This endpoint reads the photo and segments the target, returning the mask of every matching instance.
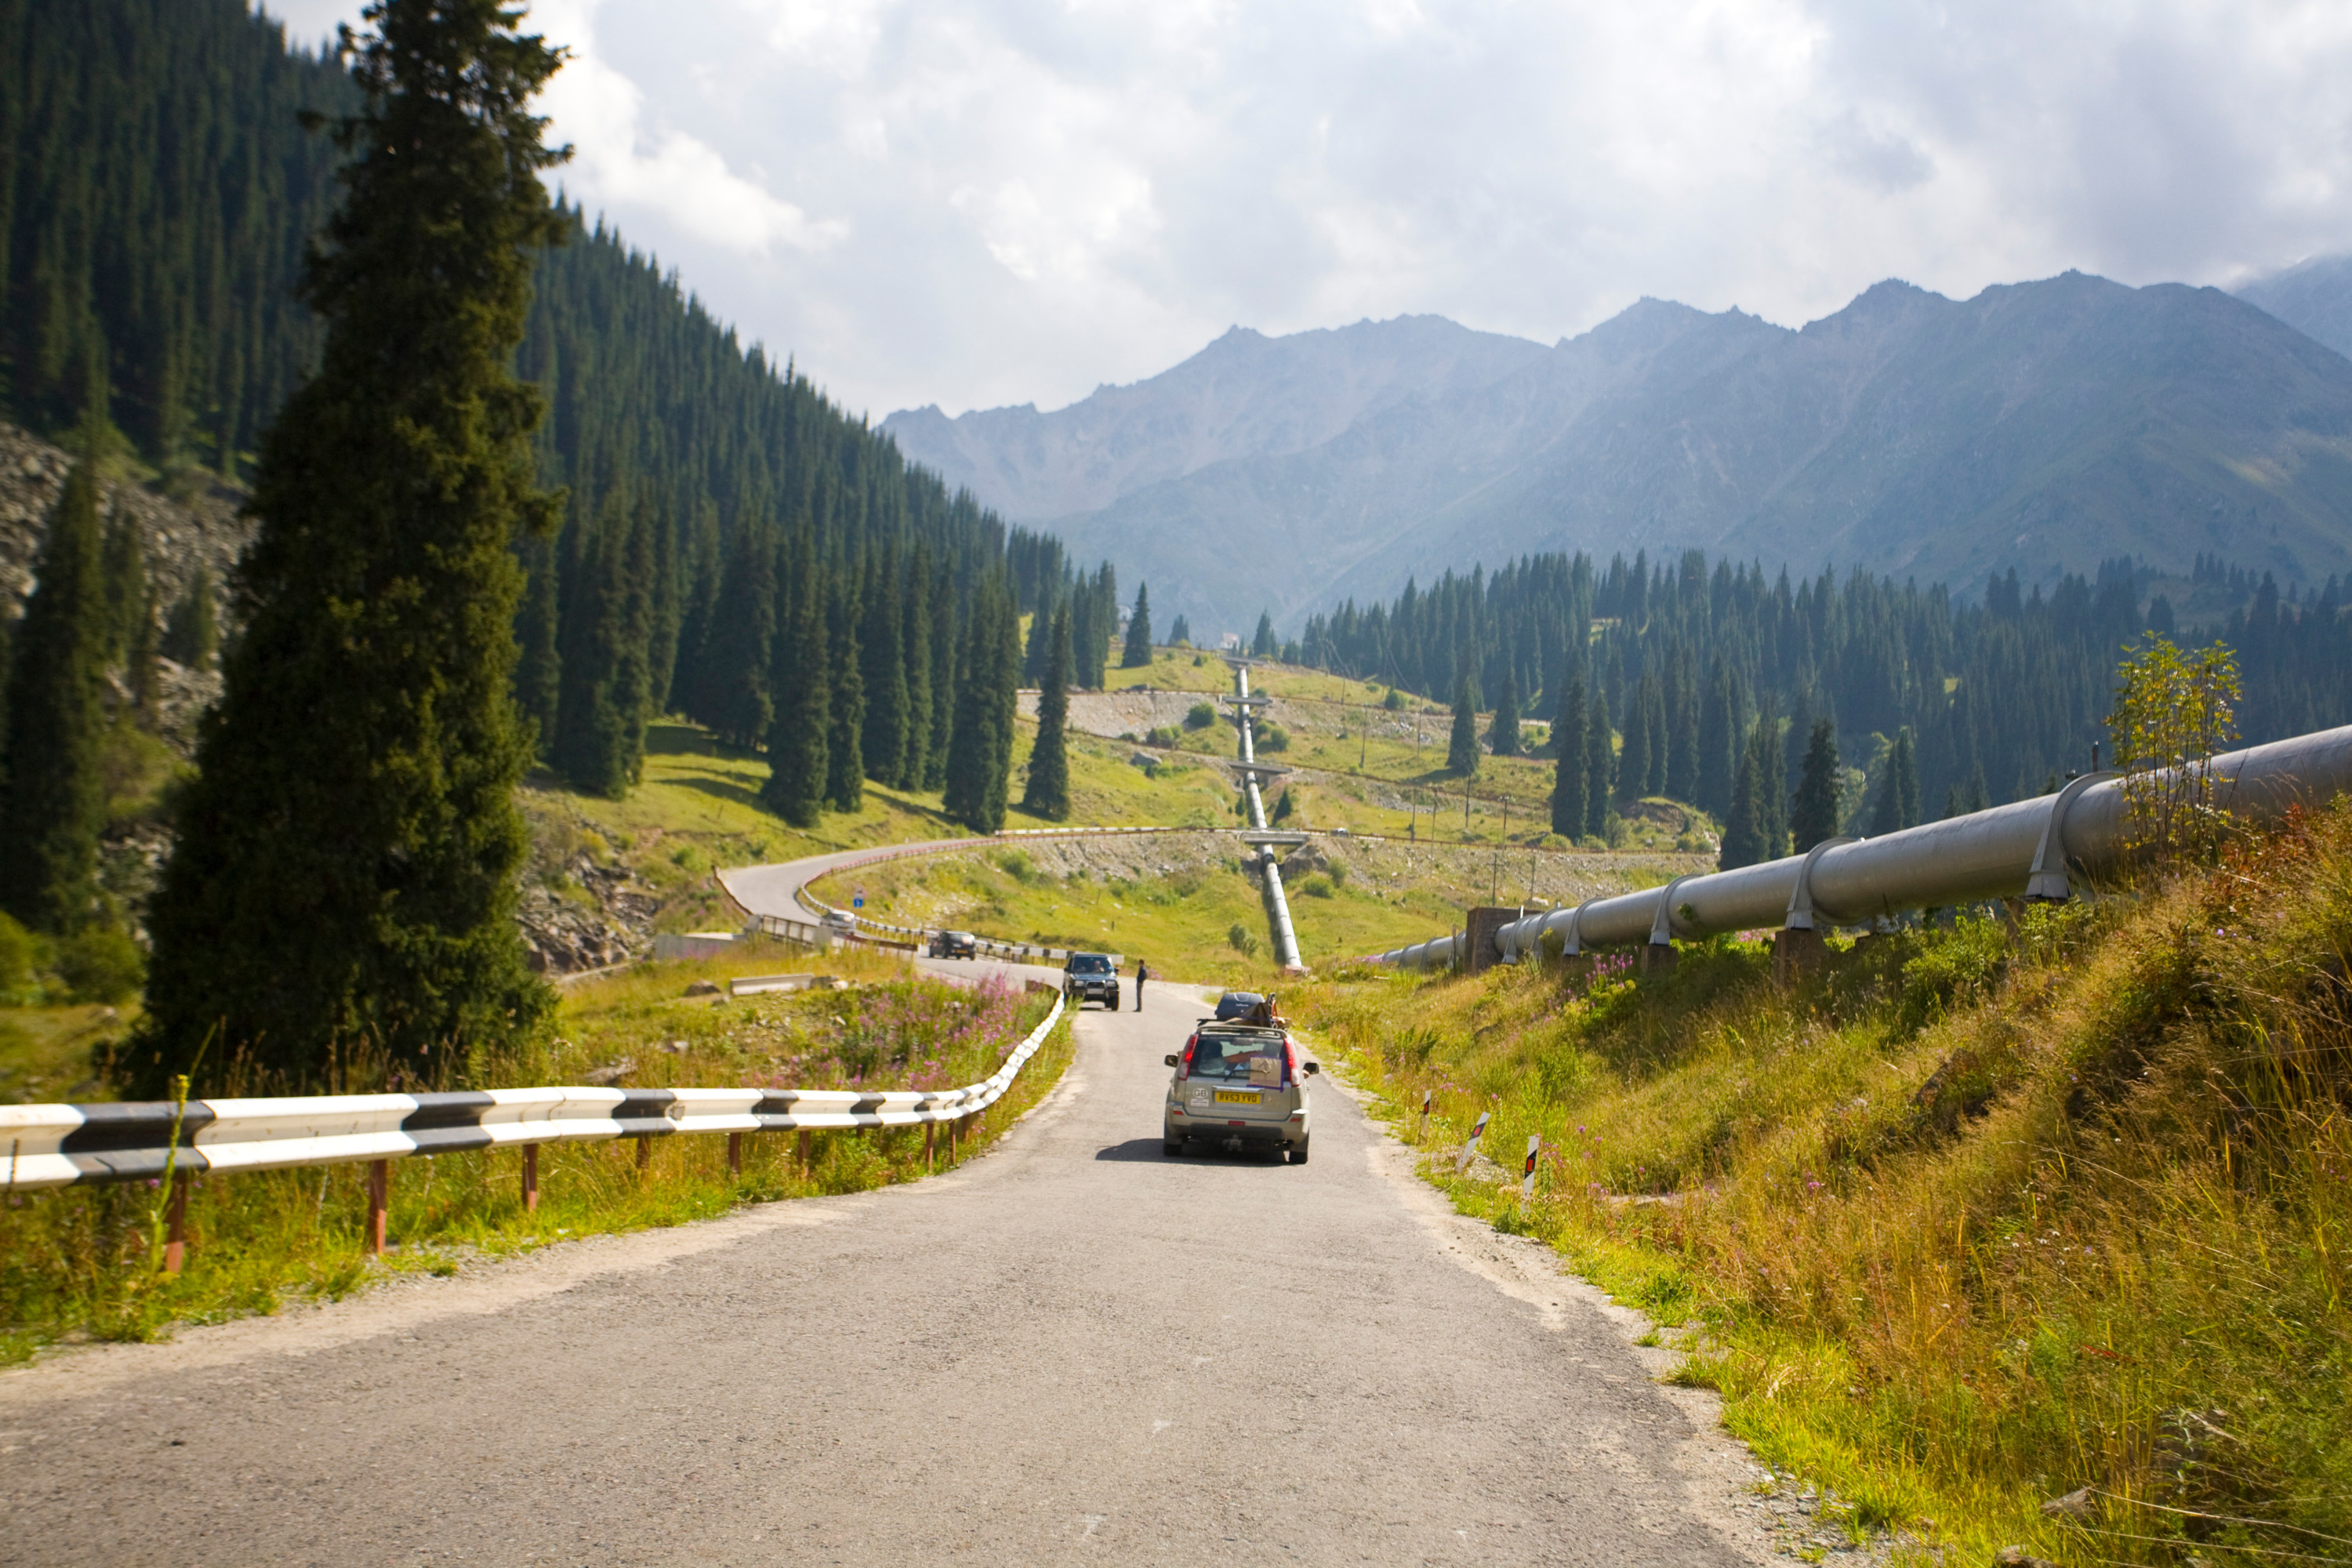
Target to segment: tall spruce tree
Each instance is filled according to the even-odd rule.
[[[542,405],[509,369],[529,305],[531,252],[558,236],[541,174],[557,162],[528,105],[562,59],[498,0],[380,0],[364,36],[341,35],[363,106],[336,123],[345,200],[307,263],[303,295],[326,325],[320,371],[291,398],[264,440],[249,509],[259,525],[242,568],[240,630],[179,812],[177,847],[148,912],[154,952],[131,1088],[153,1094],[214,1036],[205,1073],[241,1058],[289,1089],[316,1086],[363,1047],[404,1077],[478,1059],[536,1028],[553,995],[526,967],[514,914],[527,837],[513,793],[529,756],[509,691],[520,574],[509,548],[517,533],[552,528],[562,498],[533,488],[529,437]]]
[[[1667,697],[1669,739],[1667,769],[1663,785],[1664,793],[1674,800],[1695,802],[1698,766],[1699,703],[1689,652],[1678,649],[1671,668],[1671,679]]]
[[[1731,673],[1720,656],[1713,661],[1702,698],[1697,733],[1695,804],[1719,818],[1727,817],[1738,764],[1737,701]]]
[[[1872,837],[1897,831],[1913,825],[1918,819],[1917,778],[1915,755],[1910,731],[1907,727],[1898,731],[1883,764],[1870,828]]]
[[[94,464],[87,455],[68,476],[36,565],[37,585],[13,634],[0,772],[0,909],[36,931],[67,933],[89,918],[105,804],[100,762],[105,726],[102,684],[115,626],[107,595]],[[94,420],[84,430],[85,453],[98,449]]]
[[[1585,736],[1587,806],[1585,833],[1606,840],[1614,779],[1614,753],[1607,702],[1597,690],[1587,703],[1588,724]]]
[[[821,814],[829,777],[831,651],[825,611],[826,592],[822,569],[812,560],[797,562],[788,575],[789,594],[774,642],[770,679],[782,700],[772,717],[766,742],[771,774],[761,792],[762,802],[792,826],[805,828],[815,825]]]
[[[958,672],[955,714],[943,802],[946,813],[978,834],[994,834],[1002,826],[1008,792],[1013,707],[1019,659],[1018,622],[1003,574],[992,571],[975,590],[968,612]]]
[[[518,551],[526,583],[517,620],[518,658],[514,680],[516,702],[530,730],[535,754],[543,762],[552,756],[560,701],[562,664],[560,650],[560,605],[557,557],[553,542],[533,537],[522,541]]]
[[[1067,673],[1070,661],[1070,627],[1066,609],[1055,614],[1051,632],[1051,650],[1039,689],[1037,731],[1030,758],[1022,809],[1051,821],[1066,821],[1071,812],[1066,750]]]
[[[118,505],[109,518],[103,545],[103,571],[108,622],[108,663],[125,663],[137,633],[140,617],[149,613],[149,589],[142,541],[143,528],[128,509]]]
[[[1793,851],[1801,854],[1839,833],[1840,763],[1833,721],[1824,718],[1814,721],[1803,761],[1801,780],[1791,802],[1790,813]]]
[[[1253,658],[1272,658],[1278,655],[1279,647],[1270,617],[1270,612],[1262,611],[1261,617],[1252,639],[1250,651]]]
[[[777,562],[781,547],[772,530],[755,520],[739,523],[719,578],[698,684],[708,705],[701,715],[721,737],[746,750],[761,742],[775,717],[778,689],[771,684],[772,656],[781,628]]]
[[[1652,762],[1652,705],[1648,700],[1649,683],[1647,676],[1633,684],[1626,697],[1623,730],[1623,748],[1618,762],[1618,785],[1621,798],[1628,802],[1641,798],[1646,790]]]
[[[1550,804],[1552,831],[1574,842],[1586,829],[1588,762],[1583,742],[1585,700],[1581,676],[1569,677],[1554,710],[1553,734],[1557,757],[1555,785]]]
[[[1766,784],[1759,775],[1759,748],[1752,734],[1748,744],[1744,746],[1719,849],[1718,870],[1729,870],[1759,863],[1765,857],[1762,795]]]
[[[581,793],[621,798],[641,775],[646,728],[652,705],[651,644],[655,631],[656,526],[646,500],[626,484],[609,490],[593,525],[577,519],[569,529],[559,644],[562,650],[557,723],[551,763]]]
[[[931,662],[930,686],[932,714],[919,787],[926,791],[944,788],[957,705],[957,665],[962,643],[953,574],[950,563],[940,562],[932,579],[929,623]]]
[[[903,776],[908,729],[908,694],[904,659],[903,617],[899,601],[899,566],[895,550],[881,559],[869,562],[859,643],[866,704],[861,755],[866,776],[884,784],[896,785]]]
[[[1479,763],[1479,750],[1476,738],[1475,712],[1477,695],[1475,685],[1466,669],[1457,678],[1448,751],[1447,769],[1457,776],[1466,778],[1475,775]]]
[[[1152,641],[1147,584],[1139,584],[1137,596],[1130,614],[1121,659],[1121,668],[1149,668],[1152,658]]]
[[[1023,687],[1042,689],[1045,669],[1051,657],[1057,605],[1050,592],[1033,616],[1024,655],[1022,679]]]
[[[163,655],[189,668],[209,672],[218,649],[217,613],[208,565],[199,561],[179,599],[175,601],[168,616],[162,649]]]
[[[1518,697],[1516,676],[1507,666],[1489,730],[1489,749],[1495,756],[1517,756],[1521,753]]]
[[[932,719],[931,673],[930,575],[928,552],[919,544],[914,552],[901,586],[901,662],[906,689],[906,731],[898,776],[889,782],[908,791],[923,788],[923,775],[929,752]]]
[[[833,577],[835,586],[827,615],[830,652],[830,721],[827,739],[826,805],[838,811],[854,812],[862,807],[864,773],[862,742],[866,706],[858,637],[861,608],[857,584],[851,574],[843,571]]]

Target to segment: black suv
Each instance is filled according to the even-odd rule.
[[[1111,957],[1102,953],[1073,952],[1065,964],[1065,997],[1075,1005],[1082,1006],[1087,1001],[1095,1001],[1112,1010],[1118,1010],[1120,1004],[1120,986]]]
[[[936,958],[954,958],[977,959],[977,942],[972,933],[958,931],[940,931],[935,934],[930,944],[929,956]]]

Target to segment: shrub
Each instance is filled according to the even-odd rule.
[[[1307,876],[1299,884],[1297,889],[1301,896],[1328,900],[1333,897],[1335,892],[1334,884],[1328,877],[1320,874]]]
[[[1257,938],[1240,922],[1235,922],[1231,926],[1227,934],[1228,944],[1235,951],[1248,956],[1255,957],[1258,953],[1260,945]]]
[[[1266,752],[1281,752],[1289,750],[1290,739],[1286,731],[1274,722],[1268,721],[1255,728],[1255,749]]]
[[[1396,688],[1391,686],[1382,702],[1383,709],[1390,711],[1402,710],[1405,705],[1404,699]]]
[[[144,984],[146,960],[142,950],[126,934],[111,929],[91,929],[67,939],[58,945],[58,969],[75,1002],[116,1004],[136,995]]]
[[[48,966],[49,957],[46,942],[5,913],[0,913],[0,1005],[34,1005],[39,1001],[38,975]]]
[[[1146,743],[1156,747],[1168,748],[1176,746],[1181,738],[1178,728],[1171,726],[1153,727],[1146,735]]]
[[[1182,721],[1184,729],[1194,731],[1209,728],[1216,722],[1216,713],[1213,705],[1205,701],[1192,704]]]

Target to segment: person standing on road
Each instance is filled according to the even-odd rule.
[[[1139,959],[1135,989],[1135,1010],[1139,1012],[1143,1011],[1143,990],[1145,983],[1150,977],[1148,963]]]

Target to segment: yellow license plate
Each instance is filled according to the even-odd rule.
[[[1217,1091],[1214,1096],[1215,1104],[1258,1105],[1262,1102],[1262,1096],[1255,1092]]]

